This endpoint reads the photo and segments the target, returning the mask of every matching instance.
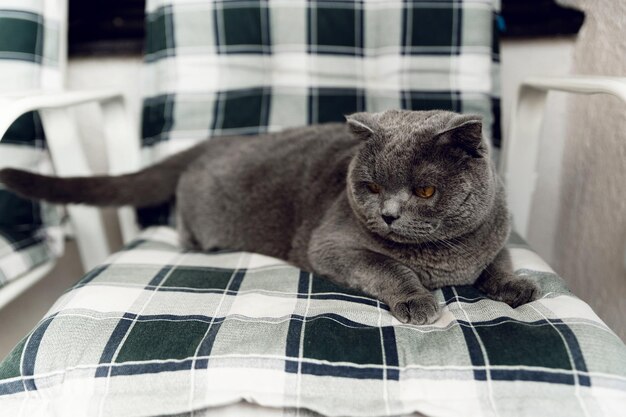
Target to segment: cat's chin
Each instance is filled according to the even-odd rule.
[[[428,243],[440,239],[433,234],[440,227],[428,228],[427,230],[423,230],[423,234],[415,234],[409,235],[396,231],[391,228],[382,226],[376,222],[369,222],[364,219],[364,216],[357,215],[357,220],[363,229],[376,236],[386,241],[398,244],[411,245]]]
[[[377,233],[387,240],[403,244],[421,244],[431,242],[439,238],[435,234],[441,225],[438,221],[436,224],[430,224],[412,231],[415,233],[406,234],[408,233],[401,233],[391,227],[382,231]]]
[[[394,243],[407,245],[414,244],[412,245],[427,243],[433,240],[432,236],[423,236],[417,237],[400,234],[391,230],[382,231],[376,230],[370,230],[374,233],[380,237],[386,240]]]
[[[413,238],[408,238],[395,232],[390,231],[392,232],[390,232],[383,236],[386,240],[388,240],[392,241],[396,243],[407,244],[414,244],[419,243],[421,242],[417,241]]]

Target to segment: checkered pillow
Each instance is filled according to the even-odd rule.
[[[442,109],[483,114],[485,121],[485,134],[499,144],[498,55],[493,23],[498,2],[491,0],[428,1],[336,0],[301,1],[268,0],[148,0],[147,5],[147,36],[145,60],[145,93],[142,134],[146,163],[152,162],[205,138],[217,135],[256,134],[295,126],[344,120],[343,115],[359,111],[380,111],[391,108],[422,109]],[[146,223],[159,220],[159,211],[147,210],[142,215]]]
[[[61,87],[62,81],[59,66],[59,18],[56,0],[0,0],[0,96],[5,93],[18,93],[39,90],[53,90]],[[53,252],[48,244],[49,237],[42,228],[53,212],[49,208],[18,197],[0,185],[0,286],[13,279],[52,256]],[[39,171],[48,170],[50,165],[45,149],[45,137],[38,113],[31,112],[21,116],[0,140],[0,167],[16,167]]]
[[[37,326],[0,365],[0,408],[6,415],[151,416],[185,413],[244,400],[267,407],[307,409],[333,416],[403,415],[417,411],[429,416],[619,416],[626,410],[626,346],[582,301],[571,294],[563,282],[537,255],[515,240],[509,243],[516,274],[535,280],[542,290],[542,299],[513,309],[504,303],[491,300],[470,286],[447,287],[433,292],[443,311],[440,320],[428,326],[405,325],[392,318],[387,305],[273,258],[244,252],[197,253],[180,249],[176,232],[164,227],[147,229],[139,239],[85,276],[73,289],[65,293]]]
[[[4,230],[0,229],[0,287],[30,271],[32,268],[52,258],[55,254],[47,243],[45,238],[42,234],[40,229],[26,229],[21,232],[14,229]]]

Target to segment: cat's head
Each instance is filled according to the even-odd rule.
[[[482,136],[482,124],[479,116],[465,115],[444,111],[412,111],[391,110],[380,113],[357,113],[347,117],[347,122],[353,134],[364,142],[350,164],[347,185],[350,204],[356,216],[369,230],[386,239],[401,243],[421,243],[448,239],[463,235],[473,230],[484,221],[492,209],[496,192],[496,180],[489,154],[488,147]]]

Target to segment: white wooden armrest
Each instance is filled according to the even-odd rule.
[[[533,193],[536,187],[537,175],[536,167],[538,156],[540,135],[547,95],[549,91],[558,91],[582,94],[607,94],[615,96],[626,102],[626,78],[618,77],[583,76],[564,76],[562,77],[530,77],[523,81],[519,88],[517,99],[513,109],[510,124],[509,135],[504,142],[500,168],[500,172],[507,186],[508,204],[513,216],[516,231],[523,237],[527,237]]]
[[[87,162],[76,127],[68,107],[94,102],[99,104],[103,113],[104,131],[107,142],[107,150],[120,149],[119,144],[124,141],[126,152],[108,156],[112,173],[120,173],[125,170],[135,169],[139,164],[139,151],[138,136],[128,118],[122,93],[113,91],[81,91],[49,94],[30,94],[19,96],[0,96],[0,139],[17,118],[26,112],[39,111],[42,118],[48,146],[57,176],[88,176],[92,174]],[[104,225],[98,209],[86,206],[70,205],[68,209],[73,226],[84,268],[91,269],[104,260],[111,252],[106,237]],[[125,241],[131,239],[136,232],[134,213],[130,208],[121,209],[120,220]]]

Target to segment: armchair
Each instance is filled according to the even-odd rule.
[[[59,91],[62,87],[66,64],[66,43],[63,35],[66,31],[67,4],[65,0],[46,0],[38,2],[21,2],[2,0],[0,5],[0,104],[4,125],[0,130],[0,167],[10,166],[48,171],[50,163],[45,152],[46,138],[42,127],[41,116],[38,112],[20,112],[8,117],[4,114],[7,107],[18,95],[35,94],[39,91]],[[0,186],[0,308],[46,275],[52,268],[63,249],[62,233],[55,210],[49,206],[27,201],[7,191]]]
[[[167,224],[169,206],[139,212],[140,223],[149,226],[122,249],[89,271],[77,285],[61,297],[40,323],[0,364],[0,408],[16,415],[321,415],[544,415],[617,415],[626,405],[626,347],[586,304],[570,294],[560,277],[514,234],[509,244],[516,273],[536,280],[544,293],[541,299],[515,309],[487,298],[472,287],[448,287],[434,292],[444,312],[440,320],[428,326],[405,325],[395,320],[382,302],[336,286],[320,277],[260,254],[227,251],[208,254],[181,250],[174,230]],[[485,134],[497,139],[497,95],[491,77],[497,70],[497,54],[492,49],[495,1],[467,1],[460,3],[354,1],[280,2],[161,0],[147,2],[146,86],[143,116],[141,157],[147,164],[208,136],[272,131],[292,125],[338,120],[347,112],[395,107],[422,109],[435,107],[484,114],[494,125]],[[135,139],[109,127],[109,154],[115,173],[137,168],[140,158]],[[124,213],[128,238],[133,235],[132,213]],[[515,161],[509,160],[506,172],[518,172]],[[75,163],[73,175],[86,169]],[[121,114],[121,105],[109,107]]]
[[[68,109],[73,106],[91,102],[100,103],[105,122],[103,127],[109,142],[122,141],[127,145],[138,141],[136,128],[128,124],[122,94],[115,92],[68,92],[63,90],[64,78],[67,62],[67,0],[45,0],[41,2],[19,3],[5,0],[0,2],[0,67],[2,71],[0,88],[0,167],[7,166],[49,171],[51,162],[57,175],[89,175],[91,172],[83,155],[75,124]],[[54,208],[24,200],[3,189],[0,184],[0,309],[47,275],[63,251],[64,229]],[[76,237],[83,265],[86,270],[93,268],[111,252],[106,240],[104,227],[98,210],[86,207],[67,207],[72,227],[71,233]],[[120,216],[125,232],[133,231],[134,215],[130,209],[121,209]],[[125,163],[128,158],[139,157],[130,150],[110,159],[113,173],[120,162]],[[128,241],[130,237],[127,232],[123,237]]]
[[[521,236],[526,237],[528,226],[533,194],[536,185],[537,177],[536,169],[539,146],[540,132],[547,95],[550,91],[558,91],[581,94],[607,94],[615,96],[626,103],[626,77],[578,76],[566,76],[564,77],[534,77],[524,80],[519,90],[517,103],[512,115],[509,138],[504,142],[503,151],[504,157],[501,161],[500,172],[504,179],[508,190],[508,203],[514,219],[516,230]]]

